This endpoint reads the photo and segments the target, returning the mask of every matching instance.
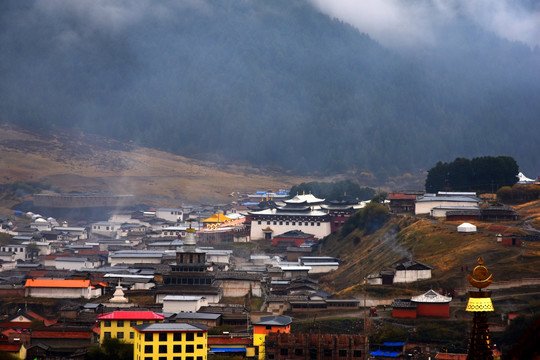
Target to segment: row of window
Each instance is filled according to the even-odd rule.
[[[165,278],[164,281],[166,285],[174,284],[195,285],[208,285],[212,283],[212,279],[210,278],[177,278],[173,277],[171,278]]]
[[[163,354],[167,354],[169,349],[167,345],[159,345],[158,348],[158,353]],[[150,354],[154,352],[154,346],[152,345],[145,345],[144,348],[144,353],[146,354]],[[172,348],[172,352],[175,353],[182,353],[182,345],[173,345]],[[185,353],[194,353],[195,349],[194,345],[185,345]],[[198,344],[196,349],[204,349],[204,346],[202,344]]]
[[[163,231],[163,235],[169,235],[171,236],[176,235],[181,235],[185,236],[185,233],[178,231]]]
[[[188,267],[190,266],[172,266],[172,271],[179,272],[204,272],[205,270],[204,263],[202,266],[192,267],[194,266]]]
[[[304,225],[305,226],[310,226],[308,225],[315,226],[315,222],[307,222],[301,223],[303,222],[299,222],[298,221],[298,226],[302,226],[303,223]],[[290,223],[292,226],[296,226],[297,224],[297,222],[294,221]],[[271,221],[266,221],[266,225],[271,225]],[[273,225],[278,225],[278,221],[273,221]],[[289,221],[286,221],[284,225],[289,226]],[[258,220],[258,225],[262,225],[262,221]],[[279,225],[283,225],[284,222],[283,221],[279,221]],[[320,222],[318,222],[317,221],[316,226],[320,226]]]
[[[104,226],[105,230],[114,230],[114,227],[110,226]],[[97,229],[101,230],[101,226],[98,226],[94,225],[93,228],[94,230]]]
[[[147,343],[154,340],[154,333],[144,333],[144,339]],[[185,341],[194,341],[195,335],[195,333],[190,332],[186,332],[188,333],[185,333]],[[158,341],[167,341],[167,333],[158,333]],[[182,341],[182,333],[173,333],[173,341]],[[204,333],[200,332],[198,334],[197,332],[197,337],[203,337]]]
[[[116,338],[120,339],[124,339],[124,332],[117,332],[116,334]],[[104,332],[104,337],[105,339],[110,338],[112,337],[111,332]],[[129,339],[134,339],[134,332],[129,332]]]
[[[188,356],[183,359],[185,360],[195,360],[193,356]],[[167,360],[167,357],[165,356],[161,357],[158,357],[158,360]],[[179,357],[174,357],[171,359],[176,360],[182,360],[182,357],[178,356]],[[143,360],[153,360],[153,357],[144,357]],[[203,360],[203,358],[202,356],[198,356],[197,355],[196,360]],[[138,360],[140,360],[140,356],[139,355]]]
[[[125,321],[123,320],[117,320],[116,322],[116,326],[119,327],[124,327],[125,325]],[[110,320],[105,320],[103,323],[103,327],[111,327],[112,323]],[[137,321],[133,320],[129,321],[129,326],[132,327],[136,325],[137,325]],[[144,320],[143,322],[142,320],[142,324],[146,324],[150,322],[148,320]],[[141,324],[140,320],[139,323],[140,324]]]
[[[18,252],[23,252],[24,250],[24,249],[22,246],[18,251],[18,248],[9,248],[3,247],[2,250],[4,252],[11,252],[9,251]]]

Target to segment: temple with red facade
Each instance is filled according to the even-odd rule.
[[[439,294],[433,290],[429,290],[429,291],[421,295],[413,297],[409,300],[397,299],[392,303],[392,317],[397,318],[410,318],[425,317],[450,318],[450,308],[449,306],[452,298]]]

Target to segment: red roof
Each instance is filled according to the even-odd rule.
[[[81,339],[86,339],[92,337],[92,332],[90,331],[85,332],[77,331],[40,331],[34,330],[32,333],[32,338],[58,338]]]
[[[15,333],[20,333],[20,332],[10,328],[11,329],[7,329],[0,332],[2,334],[6,336],[7,338],[10,334]]]
[[[22,344],[0,344],[0,351],[11,352],[17,352],[19,351]]]
[[[53,288],[86,288],[90,287],[90,280],[76,280],[54,279],[28,279],[26,282],[25,287],[30,287]]]
[[[53,260],[60,257],[69,257],[73,255],[73,252],[68,250],[67,250],[60,254],[53,254],[45,255],[45,259],[48,260]]]
[[[164,320],[164,315],[158,314],[151,311],[113,311],[115,312],[105,314],[98,316],[98,320]]]
[[[32,321],[25,321],[23,322],[4,322],[0,323],[0,327],[3,328],[14,328],[18,329],[23,328],[30,328],[31,322]]]
[[[440,360],[466,360],[467,358],[467,354],[463,354],[447,353],[438,353],[437,355],[436,353],[435,359]]]
[[[106,251],[94,250],[86,249],[82,249],[78,251],[79,256],[80,255],[108,255],[108,252]]]
[[[242,338],[220,337],[213,337],[209,336],[207,340],[208,345],[252,345],[252,340],[248,338]]]
[[[391,193],[388,195],[388,199],[391,200],[416,200],[417,196],[415,195],[411,195],[399,193]]]
[[[33,271],[29,271],[28,274],[29,277],[43,277],[47,274],[48,270],[31,270]]]
[[[26,311],[26,314],[31,316],[35,319],[44,320],[42,321],[46,320],[46,318],[32,311],[28,311],[27,313]]]

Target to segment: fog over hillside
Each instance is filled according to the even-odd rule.
[[[431,168],[438,160],[450,161],[459,156],[512,155],[528,176],[540,175],[538,134],[540,129],[540,1],[391,0],[369,1],[338,0],[150,1],[85,1],[49,0],[45,1],[0,1],[0,121],[36,127],[67,126],[199,158],[225,159],[263,166],[278,166],[302,172],[336,173],[351,170],[367,170],[383,176]]]
[[[394,48],[420,48],[440,44],[445,41],[445,32],[446,26],[455,26],[460,19],[468,22],[503,39],[521,42],[531,47],[540,46],[540,5],[539,1],[485,0],[472,1],[454,0],[421,0],[409,1],[391,0],[369,1],[343,0],[310,0],[320,11],[352,25],[387,46]],[[454,28],[454,32],[459,30]]]

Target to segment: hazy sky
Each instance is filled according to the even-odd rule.
[[[528,9],[521,1],[507,0],[333,0],[308,0],[322,12],[350,24],[369,35],[386,46],[395,47],[411,47],[434,44],[437,40],[436,33],[449,22],[462,18],[471,21],[480,27],[501,37],[510,40],[523,42],[532,47],[540,45],[540,3],[535,0],[531,0]]]
[[[513,0],[307,0],[322,12],[352,25],[386,46],[393,47],[417,47],[437,43],[437,35],[448,24],[459,19],[470,21],[482,28],[503,38],[523,42],[532,47],[540,45],[540,1],[536,0],[517,1]],[[83,1],[49,0],[34,2],[34,14],[39,14],[45,17],[65,19],[71,17],[87,26],[86,30],[98,29],[110,31],[114,34],[120,33],[130,26],[151,19],[167,22],[182,14],[182,10],[196,8],[202,11],[211,11],[211,6],[204,0],[166,1],[155,2],[146,0],[134,1],[107,1],[103,0]],[[72,31],[65,31],[59,40],[68,43],[77,41],[79,34]]]
[[[434,131],[454,130],[456,118],[466,121],[469,129],[487,112],[492,126],[511,139],[533,136],[538,127],[537,106],[540,50],[532,52],[530,47],[540,46],[540,0],[286,0],[271,2],[263,0],[218,1],[202,0],[106,0],[42,0],[30,1],[0,0],[0,119],[28,125],[80,126],[84,130],[148,144],[161,136],[152,124],[159,124],[177,137],[166,136],[159,146],[199,153],[198,141],[186,135],[204,128],[207,142],[216,148],[223,147],[235,155],[252,154],[248,149],[263,146],[257,139],[267,137],[264,154],[270,162],[293,158],[292,152],[307,153],[306,159],[316,159],[314,151],[322,152],[320,144],[312,141],[322,130],[312,125],[329,124],[328,119],[336,122],[334,138],[349,138],[352,124],[358,135],[377,144],[375,133],[383,140],[397,128],[377,126],[385,119],[403,118],[404,111],[417,112],[409,120],[429,124]],[[495,138],[486,139],[469,130],[468,147],[457,147],[449,140],[448,149],[462,151],[429,156],[449,162],[452,156],[469,156],[531,153],[531,141],[506,144]],[[365,146],[355,137],[356,149],[346,148],[363,163],[376,162],[370,152],[373,146]],[[288,146],[286,154],[266,133],[275,129],[286,129],[278,137]],[[222,125],[229,118],[236,119],[238,128],[255,129],[253,134]],[[369,35],[365,36],[328,18],[338,19]],[[300,128],[305,136],[292,139]],[[246,149],[234,146],[231,137]],[[458,138],[462,138],[460,131],[451,131]],[[520,42],[501,41],[495,36]],[[392,99],[391,92],[404,95]],[[510,118],[514,125],[506,132]],[[533,156],[526,156],[532,168]],[[417,144],[407,144],[411,150]]]

